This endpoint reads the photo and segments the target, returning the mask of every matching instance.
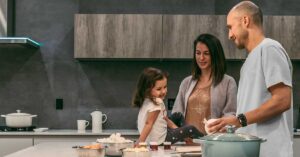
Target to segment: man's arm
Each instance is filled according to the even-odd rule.
[[[269,90],[272,96],[271,98],[258,108],[249,112],[245,113],[246,116],[248,121],[248,124],[256,123],[265,121],[286,111],[291,108],[291,87],[288,86],[283,84],[284,83],[280,83],[270,87]]]

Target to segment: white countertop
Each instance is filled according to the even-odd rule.
[[[138,130],[119,129],[104,130],[100,133],[92,133],[92,131],[90,130],[86,130],[86,132],[79,132],[76,130],[57,130],[49,129],[49,130],[42,132],[33,132],[35,131],[29,132],[0,132],[0,136],[10,135],[23,136],[41,136],[62,135],[66,136],[70,135],[75,136],[80,136],[84,135],[87,136],[92,135],[90,136],[105,135],[110,135],[113,133],[120,133],[123,135],[138,136],[139,134]]]
[[[72,148],[72,146],[89,144],[90,143],[78,142],[45,142],[47,143],[43,143],[33,146],[5,156],[6,157],[78,157],[78,153],[76,149]],[[174,154],[175,151],[173,150],[164,151],[162,147],[161,148],[160,146],[158,151],[151,151],[151,157],[180,157],[180,155],[178,154]]]

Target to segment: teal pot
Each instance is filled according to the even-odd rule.
[[[248,134],[234,133],[234,127],[230,126],[226,126],[227,128],[227,132],[225,133],[217,133],[202,137],[201,139],[195,140],[194,141],[198,143],[201,143],[202,149],[202,157],[259,157],[261,143],[266,141],[267,140],[254,136]]]

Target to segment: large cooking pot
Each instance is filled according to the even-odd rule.
[[[33,115],[26,113],[21,113],[21,110],[17,110],[17,113],[12,113],[5,115],[1,115],[1,117],[5,117],[6,121],[6,125],[9,127],[19,128],[20,127],[28,127],[32,125],[32,117],[36,117],[38,115]]]
[[[195,140],[202,144],[202,157],[259,157],[260,149],[260,145],[261,143],[266,141],[266,139],[259,138],[248,134],[234,133],[235,128],[233,127],[235,126],[226,126],[227,132],[225,133],[217,133],[206,136],[203,137],[197,140]]]

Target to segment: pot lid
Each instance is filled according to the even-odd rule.
[[[29,116],[32,114],[25,113],[21,113],[21,110],[17,110],[16,109],[17,113],[12,113],[6,115],[8,116]]]
[[[226,128],[227,132],[225,133],[217,133],[205,136],[201,138],[201,140],[212,141],[216,141],[231,142],[235,142],[252,141],[262,141],[262,139],[258,137],[252,135],[240,133],[234,133],[235,129],[235,126],[229,126],[229,124]]]

